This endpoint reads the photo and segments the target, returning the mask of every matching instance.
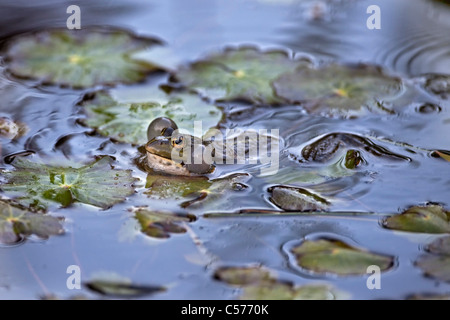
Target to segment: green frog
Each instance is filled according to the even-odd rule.
[[[148,167],[156,171],[161,171],[168,174],[186,176],[196,176],[208,174],[213,172],[216,167],[212,164],[206,163],[202,157],[205,146],[204,142],[200,138],[187,134],[182,134],[177,131],[178,127],[172,119],[165,117],[159,117],[152,121],[148,127],[147,134],[148,142],[145,146]],[[183,155],[184,150],[191,150],[188,155]],[[176,154],[178,159],[173,160],[173,154]],[[190,143],[190,148],[184,148]],[[201,158],[197,159],[199,154]]]

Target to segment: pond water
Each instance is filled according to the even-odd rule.
[[[157,37],[165,42],[171,53],[162,57],[164,61],[185,64],[230,45],[254,45],[264,49],[281,49],[311,58],[316,65],[331,62],[376,64],[385,68],[387,73],[404,78],[405,83],[416,89],[401,106],[401,112],[380,114],[370,113],[360,117],[330,117],[306,114],[296,105],[256,107],[244,102],[221,102],[227,116],[220,126],[259,129],[281,129],[280,172],[273,178],[258,177],[250,166],[222,166],[214,173],[214,177],[234,172],[249,171],[252,175],[245,190],[225,192],[211,200],[182,209],[179,200],[148,197],[145,185],[146,173],[139,169],[135,160],[140,154],[136,146],[115,142],[78,123],[85,115],[78,103],[84,94],[93,90],[78,90],[41,85],[38,81],[17,79],[6,72],[3,62],[0,77],[0,115],[28,124],[29,132],[15,140],[1,140],[1,168],[13,169],[2,157],[25,150],[35,151],[33,157],[87,161],[98,155],[110,155],[116,158],[115,168],[132,170],[133,176],[139,178],[135,194],[105,211],[79,202],[66,208],[50,207],[50,214],[64,217],[65,234],[44,240],[32,236],[17,245],[0,247],[0,299],[34,299],[50,295],[67,298],[77,295],[95,298],[102,297],[86,288],[71,290],[66,286],[68,265],[78,265],[81,269],[81,279],[84,284],[98,275],[127,278],[137,285],[164,286],[166,291],[142,297],[150,299],[230,299],[240,296],[236,288],[214,279],[213,274],[218,267],[261,265],[277,273],[279,278],[299,285],[328,284],[355,299],[403,299],[416,294],[450,294],[450,284],[423,275],[414,262],[426,252],[424,248],[439,236],[424,234],[395,232],[381,227],[380,222],[385,215],[399,213],[411,206],[434,202],[449,208],[450,163],[431,154],[433,150],[450,150],[450,101],[423,88],[428,73],[450,74],[450,6],[440,2],[425,0],[318,1],[284,0],[253,0],[87,1],[80,1],[82,27],[92,25],[112,26],[130,30],[141,36]],[[322,236],[339,239],[351,245],[394,258],[394,265],[381,275],[381,290],[369,290],[366,285],[367,276],[351,276],[317,275],[297,267],[289,249],[303,240]],[[366,137],[377,145],[409,159],[401,160],[375,156],[367,151],[364,165],[350,175],[333,168],[322,171],[325,165],[298,162],[302,148],[327,134],[340,132]],[[68,1],[41,1],[37,4],[20,1],[1,1],[0,41],[22,32],[66,26]],[[330,214],[274,214],[254,213],[259,210],[280,210],[270,200],[269,187],[278,184],[306,187],[331,200]],[[170,239],[151,239],[140,232],[128,208],[141,206],[194,214],[198,219],[190,224],[188,233],[170,235]],[[381,8],[381,30],[369,30],[366,25],[368,6],[374,4]],[[149,83],[166,84],[170,74],[160,73],[131,88],[144,86]],[[362,214],[337,214],[343,212],[356,212]]]

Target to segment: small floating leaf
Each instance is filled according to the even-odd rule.
[[[269,189],[269,192],[271,192],[271,201],[276,205],[282,209],[286,211],[296,211],[300,212],[311,211],[324,211],[330,204],[327,200],[318,195],[311,192],[303,188],[284,186],[274,186]]]
[[[149,73],[158,69],[155,65],[132,57],[133,53],[143,50],[150,46],[161,43],[157,40],[148,38],[137,37],[125,31],[113,29],[84,28],[80,30],[53,29],[17,36],[8,42],[5,54],[6,65],[9,71],[16,77],[37,79],[47,84],[53,84],[78,88],[85,88],[103,84],[110,85],[118,83],[134,83],[140,81]]]
[[[302,103],[306,109],[312,113],[341,114],[345,115],[359,110],[363,107],[376,108],[385,100],[394,98],[400,94],[402,89],[402,83],[400,79],[391,77],[384,74],[380,68],[366,65],[345,66],[343,65],[332,64],[327,66],[315,69],[305,66],[298,67],[294,72],[281,75],[273,84],[277,95],[293,103]]]
[[[362,275],[367,273],[367,266],[376,265],[383,271],[389,269],[393,263],[393,258],[373,253],[352,247],[343,242],[336,240],[318,239],[320,240],[307,240],[290,250],[294,255],[299,266],[308,270],[318,273],[332,273],[343,276],[354,275]]]
[[[65,207],[76,201],[103,208],[107,208],[119,202],[124,201],[126,197],[134,193],[133,183],[137,180],[131,176],[131,170],[122,170],[114,169],[112,165],[112,158],[105,156],[87,165],[83,165],[78,167],[49,165],[31,161],[23,158],[17,158],[13,163],[15,170],[2,172],[7,182],[0,186],[1,190],[16,198],[15,200],[22,204],[40,209],[46,209],[50,202],[56,202]]]
[[[450,212],[444,210],[440,205],[429,205],[424,207],[416,206],[412,207],[404,211],[402,214],[389,217],[383,222],[383,226],[389,229],[412,232],[429,233],[450,233]]]
[[[325,285],[316,285],[296,286],[290,282],[277,279],[275,273],[262,267],[256,266],[246,266],[244,267],[222,267],[216,270],[214,274],[214,278],[230,285],[242,287],[242,294],[239,298],[243,300],[332,300],[344,298],[344,294],[336,291],[330,287]]]
[[[345,299],[346,295],[326,285],[307,285],[296,287],[289,283],[272,282],[270,283],[262,283],[258,285],[251,285],[243,288],[243,293],[240,299],[245,300],[336,300]]]
[[[440,238],[431,243],[426,250],[433,254],[422,255],[416,262],[416,265],[423,270],[425,274],[432,277],[443,281],[450,282],[450,237],[443,237],[445,238]]]
[[[258,266],[253,267],[222,267],[216,270],[214,274],[214,278],[223,282],[226,282],[227,284],[240,286],[253,284],[262,282],[271,281],[273,277],[270,271]]]
[[[162,211],[149,210],[148,208],[141,207],[133,209],[136,218],[141,226],[141,232],[151,237],[158,238],[169,238],[171,233],[184,233],[187,231],[185,227],[183,227],[183,223],[187,223],[195,221],[196,217],[193,215],[181,213],[177,213]]]
[[[20,240],[21,236],[27,236],[33,234],[45,239],[52,235],[64,234],[64,229],[61,224],[60,219],[55,217],[39,213],[34,213],[20,206],[11,203],[4,200],[0,200],[0,243],[7,244],[12,244]]]
[[[133,298],[145,296],[156,293],[165,291],[167,289],[165,287],[157,286],[152,286],[140,285],[132,284],[131,281],[126,279],[122,280],[93,280],[84,284],[89,289],[98,293],[105,296],[121,298]]]
[[[450,155],[448,151],[446,152],[437,150],[433,152],[435,153],[443,159],[450,162]]]
[[[238,48],[228,48],[224,52],[211,55],[205,59],[194,63],[186,67],[180,69],[175,75],[176,79],[188,87],[196,89],[211,98],[221,100],[245,100],[256,103],[268,104],[279,103],[283,101],[276,97],[271,86],[271,82],[283,73],[294,69],[299,66],[310,64],[306,60],[292,60],[285,51],[268,51],[264,52],[254,47],[240,47]]]
[[[96,129],[99,134],[110,137],[118,141],[133,144],[142,145],[147,142],[147,130],[148,126],[155,118],[162,117],[168,117],[175,121],[180,129],[192,130],[194,125],[194,121],[201,120],[204,132],[218,124],[222,117],[222,113],[220,109],[215,106],[204,101],[194,94],[182,93],[165,94],[163,91],[153,87],[147,87],[144,95],[133,101],[117,99],[113,97],[121,91],[126,91],[126,89],[119,90],[115,90],[110,93],[103,91],[96,92],[94,95],[89,95],[79,104],[84,107],[87,117],[80,121],[87,126]]]

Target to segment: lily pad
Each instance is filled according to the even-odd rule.
[[[84,107],[86,118],[79,120],[85,125],[95,129],[99,134],[110,137],[118,141],[128,143],[139,145],[144,145],[147,141],[147,130],[148,126],[155,118],[162,117],[168,117],[175,121],[179,128],[189,131],[193,131],[194,121],[201,120],[204,133],[209,129],[216,126],[222,118],[222,111],[217,107],[204,101],[196,95],[185,93],[178,93],[166,94],[161,90],[154,87],[146,87],[145,94],[140,96],[135,102],[128,99],[119,99],[114,97],[120,95],[120,91],[124,94],[123,90],[115,90],[111,92],[99,91],[94,94],[90,94],[84,98],[80,105]]]
[[[243,300],[331,300],[344,298],[343,293],[339,292],[328,286],[324,285],[316,285],[296,286],[292,283],[287,281],[283,281],[277,278],[274,272],[259,266],[248,266],[244,267],[222,267],[216,270],[214,274],[214,278],[230,285],[242,287],[242,293],[239,298]]]
[[[415,206],[405,210],[402,214],[389,217],[383,221],[383,226],[389,229],[412,232],[423,233],[430,233],[434,234],[441,233],[450,233],[450,212],[444,210],[440,205],[429,205],[427,206]]]
[[[77,165],[79,167],[50,165],[31,161],[24,158],[16,158],[13,163],[15,170],[9,171],[3,170],[2,175],[6,178],[6,183],[0,185],[0,189],[9,195],[14,196],[16,201],[26,206],[38,209],[46,209],[50,203],[56,202],[66,207],[76,201],[106,209],[117,203],[124,201],[126,197],[134,193],[133,183],[137,180],[131,176],[131,170],[121,170],[113,168],[113,161],[111,157],[105,156],[86,165]]]
[[[259,266],[251,266],[247,267],[222,267],[217,269],[214,274],[214,278],[221,281],[231,285],[241,286],[246,285],[269,281],[272,281],[273,277],[270,271]]]
[[[355,113],[364,107],[371,108],[381,108],[391,114],[392,110],[386,110],[383,106],[383,102],[398,97],[402,91],[402,81],[398,78],[391,77],[387,75],[378,67],[366,65],[357,65],[349,66],[332,64],[317,69],[304,66],[299,67],[295,71],[282,75],[274,81],[273,85],[278,96],[292,103],[302,103],[307,111],[313,113],[338,114],[345,115]]]
[[[277,104],[284,101],[276,96],[270,83],[283,73],[290,71],[300,66],[309,65],[309,61],[292,59],[285,51],[261,51],[254,47],[246,47],[228,48],[221,53],[213,54],[202,60],[180,69],[175,75],[176,80],[190,88],[195,89],[213,99],[220,100],[246,100],[254,103],[263,104]]]
[[[312,211],[322,211],[326,210],[330,203],[325,199],[320,196],[309,191],[303,188],[284,186],[275,186],[268,189],[272,196],[270,199],[275,205],[286,211],[295,211],[299,212]]]
[[[16,122],[6,117],[0,117],[0,138],[4,138],[12,140],[20,137],[24,135],[29,131],[28,127],[24,124],[20,122]]]
[[[86,88],[98,85],[112,85],[118,83],[134,83],[144,79],[147,74],[159,68],[151,63],[133,58],[133,54],[156,44],[160,44],[160,40],[138,37],[126,31],[114,29],[84,28],[80,30],[55,29],[20,35],[10,40],[7,44],[4,55],[8,71],[17,77],[35,79],[47,84],[53,84],[78,88]]]
[[[181,176],[170,176],[154,174],[149,174],[147,178],[146,188],[149,190],[144,193],[150,197],[156,199],[162,199],[185,200],[179,204],[182,207],[187,207],[200,202],[204,202],[207,200],[210,202],[214,201],[216,206],[220,203],[219,201],[227,191],[240,191],[244,190],[248,187],[244,182],[250,177],[246,174],[235,174],[210,180],[206,177],[202,176],[189,177]]]
[[[57,218],[52,216],[31,212],[25,208],[11,203],[5,200],[0,200],[0,243],[7,244],[12,244],[18,242],[22,236],[27,236],[33,234],[45,239],[52,235],[59,235],[64,233],[64,229],[61,223],[61,218]]]
[[[181,213],[177,213],[165,211],[156,211],[143,207],[139,207],[132,210],[141,227],[141,232],[153,238],[169,238],[171,233],[184,233],[187,231],[183,224],[195,221],[196,217],[194,215]]]
[[[352,247],[341,241],[337,240],[320,239],[318,240],[306,240],[291,250],[295,257],[298,265],[303,268],[318,273],[323,274],[330,273],[343,276],[354,275],[363,275],[367,273],[367,266],[376,265],[383,271],[389,269],[393,264],[393,258],[388,256],[381,255],[373,253],[360,249]]]
[[[445,238],[440,238],[431,243],[426,250],[433,254],[422,255],[416,262],[416,265],[423,270],[425,274],[432,277],[443,281],[450,282],[450,237],[443,237]]]
[[[123,298],[135,298],[149,295],[165,291],[166,289],[165,287],[157,286],[137,285],[126,279],[121,280],[93,280],[84,284],[89,289],[102,295],[110,297]]]
[[[262,283],[258,285],[252,285],[244,287],[242,295],[240,297],[241,300],[336,300],[345,299],[346,295],[326,285],[305,285],[296,287],[289,283],[272,282],[270,283]]]

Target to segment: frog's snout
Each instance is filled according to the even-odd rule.
[[[145,146],[145,150],[150,153],[153,154],[161,156],[165,158],[170,159],[171,157],[171,141],[170,137],[161,136],[157,136],[150,140]]]

